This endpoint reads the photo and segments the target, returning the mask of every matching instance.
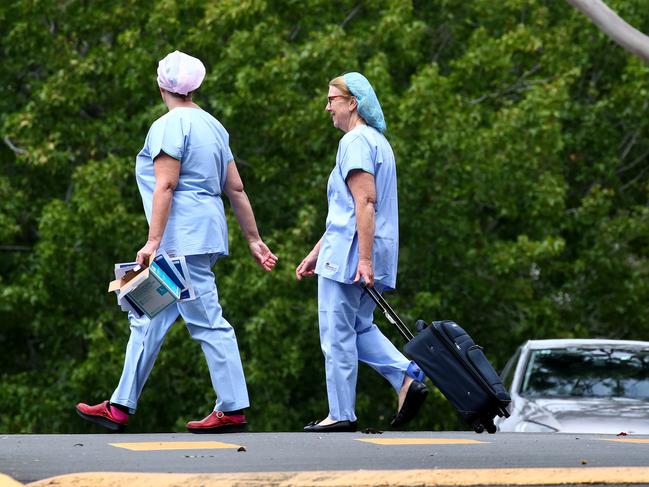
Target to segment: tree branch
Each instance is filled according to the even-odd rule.
[[[649,166],[647,166],[641,170],[635,177],[620,187],[620,193],[624,193],[628,188],[632,186],[642,178],[646,175],[649,170]]]
[[[341,23],[340,26],[344,29],[348,23],[352,20],[361,9],[363,4],[359,3],[352,10]]]
[[[289,36],[289,42],[290,42],[294,41],[297,37],[301,29],[299,24],[296,24],[292,30],[292,31]]]
[[[488,98],[498,98],[513,93],[527,90],[532,85],[547,82],[549,79],[526,81],[526,79],[538,71],[541,67],[540,63],[538,63],[529,70],[523,73],[516,81],[500,91],[495,93],[487,93],[476,99],[468,101],[470,105],[478,104]]]
[[[636,29],[622,19],[601,0],[565,0],[570,4],[590,19],[593,23],[616,43],[629,52],[639,57],[649,64],[649,37]]]
[[[13,143],[8,136],[4,136],[3,140],[8,147],[16,154],[26,153],[26,150],[16,146]]]
[[[633,133],[626,136],[623,141],[622,146],[624,147],[619,157],[621,162],[625,160],[627,156],[636,143],[638,139],[640,133],[640,129],[638,127]]]
[[[435,34],[439,36],[440,39],[439,44],[435,53],[432,57],[433,62],[437,62],[443,51],[453,38],[453,34],[450,28],[446,24],[442,24],[436,31]]]
[[[30,252],[32,251],[32,247],[16,245],[0,245],[0,252]]]
[[[630,163],[617,169],[616,172],[618,175],[631,169],[641,162],[643,162],[649,155],[649,149]]]

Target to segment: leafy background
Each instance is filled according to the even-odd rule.
[[[499,369],[524,339],[554,337],[601,337],[647,339],[649,332],[649,165],[648,68],[613,44],[567,3],[550,0],[375,0],[265,0],[147,0],[83,1],[25,0],[0,4],[0,131],[0,432],[55,433],[95,431],[74,414],[73,404],[107,399],[118,381],[129,331],[127,320],[106,290],[114,262],[130,260],[146,238],[147,228],[134,178],[134,161],[150,123],[165,112],[154,79],[158,60],[175,48],[202,58],[209,72],[195,100],[224,122],[262,234],[281,259],[275,273],[262,274],[251,259],[232,215],[228,213],[232,255],[215,266],[224,312],[237,331],[252,402],[247,416],[254,431],[296,430],[327,413],[324,374],[317,330],[315,281],[297,283],[293,269],[322,234],[326,210],[325,186],[340,135],[324,112],[328,79],[347,71],[360,70],[371,80],[381,100],[398,162],[401,248],[398,290],[389,298],[405,319],[453,319],[467,328]],[[201,351],[180,322],[172,327],[128,430],[133,431],[184,431],[184,422],[208,414],[215,400]],[[356,409],[362,426],[385,427],[396,407],[396,396],[384,380],[361,365]],[[432,393],[412,429],[465,429],[438,392]],[[607,3],[639,30],[649,32],[649,14],[644,0],[616,0]],[[377,313],[377,322],[396,344],[402,340]]]

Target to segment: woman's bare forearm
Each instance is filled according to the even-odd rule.
[[[374,240],[375,226],[375,207],[373,201],[367,200],[360,200],[355,206],[356,219],[359,244],[359,260],[372,261],[372,253]]]
[[[156,187],[153,194],[152,209],[152,213],[148,236],[148,241],[154,243],[158,244],[161,242],[168,219],[171,207],[173,197],[174,189],[170,187]]]
[[[243,189],[239,190],[231,191],[228,195],[233,212],[244,235],[248,242],[259,240],[260,237],[251,204],[245,191]]]

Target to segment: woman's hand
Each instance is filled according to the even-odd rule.
[[[300,280],[304,277],[314,276],[315,272],[315,269],[318,257],[318,253],[312,252],[307,255],[296,268],[295,274],[297,279]]]
[[[367,287],[374,287],[374,275],[373,270],[372,263],[370,259],[360,259],[359,262],[355,278],[353,282],[356,283],[363,281]]]
[[[273,254],[264,242],[260,239],[258,240],[253,240],[249,242],[249,248],[251,253],[253,257],[263,270],[271,271],[274,267],[278,260],[277,256]]]
[[[152,254],[156,252],[159,246],[159,242],[151,241],[153,240],[148,240],[146,244],[137,252],[136,259],[137,263],[141,265],[148,265],[149,259]]]

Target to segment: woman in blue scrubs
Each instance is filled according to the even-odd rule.
[[[137,263],[144,264],[156,250],[162,249],[171,255],[184,256],[196,297],[175,303],[153,318],[129,316],[131,335],[127,346],[124,367],[119,383],[110,400],[91,406],[80,402],[75,408],[82,418],[112,430],[122,430],[127,424],[129,415],[135,413],[138,400],[167,332],[178,316],[182,316],[192,338],[200,343],[207,361],[216,399],[213,411],[204,419],[187,423],[188,430],[195,433],[217,433],[243,430],[247,424],[243,409],[249,406],[247,389],[234,329],[223,317],[212,267],[219,258],[228,254],[228,233],[222,197],[227,196],[239,224],[248,242],[251,255],[265,271],[272,271],[277,259],[259,236],[254,215],[229,147],[229,135],[220,122],[193,102],[191,93],[199,87],[205,75],[205,69],[200,60],[175,50],[159,62],[157,80],[162,98],[169,111],[152,124],[142,149],[136,158],[136,177],[149,227],[148,241],[137,253]]]
[[[398,253],[398,215],[396,169],[393,151],[383,133],[386,127],[380,104],[369,81],[361,73],[348,73],[330,81],[326,111],[331,115],[333,126],[345,132],[339,144],[335,165],[329,178],[327,190],[328,210],[325,232],[313,249],[296,268],[296,279],[318,274],[318,307],[321,348],[324,355],[329,413],[325,419],[308,424],[303,430],[311,432],[357,431],[355,402],[358,360],[367,363],[389,381],[398,396],[398,409],[390,424],[395,428],[409,422],[417,413],[427,394],[422,371],[400,353],[373,323],[374,302],[361,286],[361,282],[380,291],[395,289]]]

